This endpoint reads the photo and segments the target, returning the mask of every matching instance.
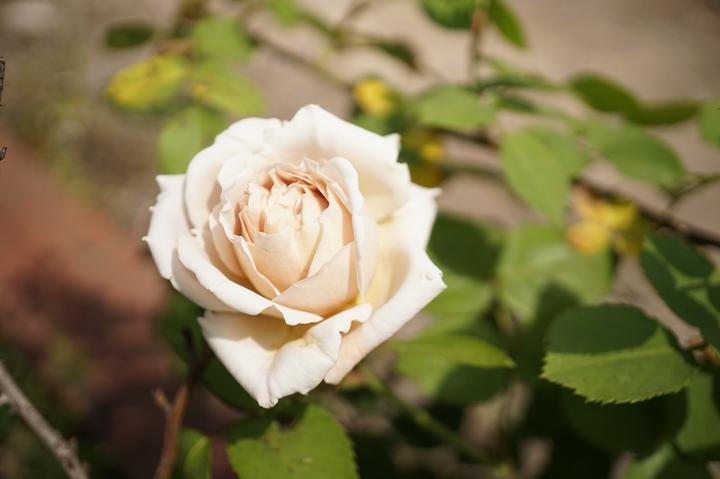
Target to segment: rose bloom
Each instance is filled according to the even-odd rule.
[[[199,320],[208,343],[231,374],[264,407],[273,407],[278,399],[296,392],[305,394],[323,381],[336,384],[370,351],[389,338],[445,288],[440,270],[431,262],[425,250],[437,208],[434,198],[439,190],[423,188],[411,183],[407,165],[398,162],[399,135],[381,136],[339,119],[316,105],[301,108],[291,121],[251,118],[235,123],[217,137],[213,145],[196,154],[184,175],[157,176],[161,191],[154,206],[146,240],[159,271],[174,287],[207,311]]]

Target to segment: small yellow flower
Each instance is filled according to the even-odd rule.
[[[432,163],[437,163],[443,158],[444,154],[444,148],[442,143],[437,137],[433,136],[422,143],[419,149],[419,154],[422,159],[427,162]]]
[[[620,254],[638,255],[642,246],[645,228],[635,204],[625,201],[610,201],[595,197],[586,190],[579,189],[574,192],[574,209],[581,220],[569,227],[567,232],[568,240],[573,247],[579,251],[590,253],[598,251],[610,245]]]
[[[584,253],[594,253],[602,250],[608,247],[611,237],[611,231],[603,224],[593,221],[581,221],[570,226],[567,231],[567,238],[572,247],[577,250]]]
[[[385,115],[393,111],[394,105],[390,88],[382,81],[375,79],[367,79],[359,82],[354,86],[353,95],[355,101],[364,112],[374,115]]]

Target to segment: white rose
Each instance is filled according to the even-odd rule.
[[[158,176],[160,189],[146,240],[161,275],[170,280],[175,288],[207,310],[199,322],[210,346],[232,375],[264,407],[272,407],[281,397],[297,392],[305,394],[321,382],[338,383],[367,353],[386,340],[445,288],[441,273],[424,252],[436,212],[435,191],[411,184],[407,166],[398,162],[399,136],[383,137],[343,121],[315,105],[302,108],[289,123],[273,119],[244,119],[217,136],[215,143],[195,156],[184,175]]]

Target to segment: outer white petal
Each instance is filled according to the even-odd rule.
[[[219,314],[207,312],[200,322],[206,339],[218,357],[239,383],[264,407],[272,407],[282,397],[298,392],[305,394],[318,385],[335,362],[340,347],[342,334],[349,330],[352,322],[367,320],[373,308],[364,303],[345,311],[309,328],[288,326],[281,320],[270,317],[256,317],[239,314]]]
[[[170,279],[174,288],[183,294],[189,299],[196,304],[207,310],[215,311],[228,312],[234,311],[231,307],[221,301],[212,293],[199,283],[197,277],[181,263],[176,249],[173,254],[172,263],[172,276]]]
[[[236,310],[245,314],[256,315],[272,306],[272,302],[231,279],[214,265],[204,249],[199,238],[187,234],[178,239],[178,252],[181,263],[189,270],[194,273],[199,284],[216,296],[219,300]]]
[[[320,170],[338,184],[343,190],[347,196],[348,208],[351,214],[354,239],[356,246],[355,251],[357,263],[357,282],[359,294],[364,295],[375,272],[378,260],[378,236],[376,223],[368,212],[362,195],[360,191],[358,174],[352,164],[344,158],[333,158],[326,162]]]
[[[149,209],[152,213],[147,235],[142,239],[147,243],[158,270],[163,278],[169,279],[172,272],[172,261],[173,253],[177,248],[177,239],[188,232],[188,226],[182,203],[182,188],[184,175],[160,175],[156,179],[160,189],[155,205]]]
[[[158,196],[155,205],[151,208],[152,214],[147,236],[143,238],[147,243],[153,258],[162,277],[170,279],[172,271],[173,254],[177,247],[177,240],[182,234],[187,234],[189,230],[188,223],[183,210],[182,196],[184,175],[160,175],[156,179],[161,191]]]
[[[390,281],[393,291],[389,299],[375,311],[369,320],[343,337],[338,360],[325,377],[326,382],[334,384],[339,383],[352,368],[373,349],[391,337],[446,287],[442,280],[442,273],[431,261],[423,249],[409,249],[400,247],[395,252],[394,257],[393,274]]]
[[[265,156],[281,161],[298,163],[305,158],[321,161],[336,157],[343,157],[350,161],[358,172],[360,187],[368,207],[377,219],[383,219],[406,202],[409,194],[409,173],[407,165],[396,162],[399,150],[395,137],[386,138],[342,120],[316,105],[309,105],[299,110],[291,121],[287,123],[270,137]]]
[[[391,236],[399,241],[425,249],[428,243],[438,208],[435,199],[440,193],[440,189],[436,188],[426,188],[415,184],[411,184],[411,193],[409,201],[393,215]]]

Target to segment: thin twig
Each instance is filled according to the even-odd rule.
[[[365,377],[369,388],[378,395],[388,398],[399,408],[418,426],[432,434],[444,442],[450,445],[461,453],[479,464],[492,465],[498,464],[498,460],[470,445],[461,437],[434,418],[425,410],[407,402],[400,397],[378,377],[375,374],[367,365],[361,365],[359,369]]]
[[[52,428],[40,413],[24,394],[0,359],[0,390],[5,401],[15,413],[19,415],[25,423],[32,431],[50,450],[60,463],[68,477],[72,479],[88,479],[87,473],[76,454],[76,449],[72,441],[64,439],[62,435]]]
[[[200,380],[202,373],[212,357],[211,352],[206,348],[202,358],[193,360],[185,382],[180,386],[171,403],[160,389],[154,392],[155,401],[166,416],[166,421],[163,439],[163,446],[160,458],[154,475],[154,479],[169,479],[172,474],[176,459],[178,440],[188,405],[190,392],[193,386]]]

